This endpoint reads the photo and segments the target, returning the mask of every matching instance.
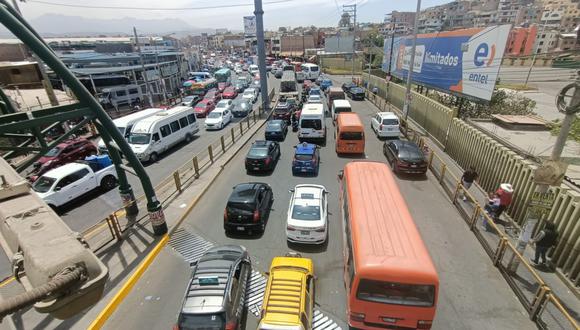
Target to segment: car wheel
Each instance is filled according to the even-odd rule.
[[[185,139],[186,143],[190,143],[192,140],[192,135],[190,134],[186,134],[186,135]]]
[[[103,189],[101,190],[107,191],[112,190],[117,184],[117,180],[114,176],[110,175],[106,176],[101,180],[100,187]]]
[[[157,153],[155,152],[154,152],[150,155],[149,160],[149,162],[154,163],[158,161],[159,157]]]

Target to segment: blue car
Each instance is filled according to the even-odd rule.
[[[295,146],[295,152],[294,157],[292,163],[292,171],[293,175],[304,174],[312,174],[316,175],[318,174],[320,158],[319,151],[319,147],[315,144],[310,144],[305,142]]]
[[[321,81],[320,88],[324,91],[328,88],[332,86],[333,85],[331,80],[329,79],[325,79]]]

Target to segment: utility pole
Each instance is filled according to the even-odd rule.
[[[412,72],[414,68],[414,64],[416,47],[416,42],[418,30],[418,24],[420,12],[421,4],[421,0],[417,0],[417,5],[416,14],[414,22],[413,35],[411,54],[407,77],[405,99],[403,108],[404,118],[405,124],[407,125],[408,114],[410,110],[410,106],[412,94],[411,89],[412,79]]]
[[[560,166],[559,161],[573,122],[578,112],[580,112],[580,71],[578,71],[576,81],[564,87],[557,96],[556,105],[559,111],[565,115],[561,125],[560,132],[551,153],[550,162],[552,163],[549,174],[553,177],[563,177],[565,173],[565,166]],[[543,217],[543,215],[548,213],[552,205],[544,208],[545,212],[536,212],[537,208],[531,202],[527,211],[527,218],[519,235],[516,249],[522,256],[524,252],[537,224]],[[548,191],[551,185],[559,185],[559,182],[538,182],[534,194],[549,200],[553,203],[556,195],[551,195]],[[513,255],[508,265],[508,271],[515,273],[519,265],[519,259]],[[537,172],[533,174],[536,181],[539,176]],[[573,91],[572,96],[568,95],[568,91]],[[551,170],[554,168],[558,168],[558,170]],[[535,171],[543,169],[541,167]]]
[[[34,52],[31,52],[33,60],[37,63],[42,79],[42,84],[46,92],[51,105],[54,107],[59,105],[59,103],[49,79],[46,70],[42,61]],[[20,16],[23,16],[20,10],[16,0],[12,0],[13,7],[17,11]],[[27,47],[24,45],[25,49]],[[96,89],[95,92],[96,94]]]
[[[165,83],[161,68],[159,64],[159,60],[156,40],[150,37],[150,44],[153,40],[154,44],[154,47],[156,63],[156,67],[158,72],[158,79],[162,94],[165,105],[167,105],[167,100]]]
[[[356,18],[356,2],[355,4],[349,5],[343,5],[343,11],[344,13],[348,13],[351,18],[352,16],[353,22],[352,30],[353,32],[352,55],[352,60],[351,58],[352,63],[351,80],[354,79],[356,48],[355,50],[356,44],[356,25],[357,27]]]
[[[539,42],[539,40],[536,48],[535,48],[531,63],[528,71],[524,85],[527,87],[528,82],[534,65],[537,55],[539,49],[540,47]],[[545,21],[544,19],[544,24],[542,25],[542,29],[539,35],[542,36],[544,32],[546,27]],[[542,16],[544,16],[544,13],[546,12],[543,12]]]
[[[258,52],[258,62],[260,78],[262,105],[262,111],[266,113],[270,111],[270,102],[268,92],[268,87],[267,80],[265,48],[264,35],[263,16],[264,12],[262,8],[262,0],[254,0],[255,7],[254,12],[256,19],[256,33]]]
[[[133,27],[133,29],[135,40],[135,44],[137,48],[137,50],[139,54],[140,62],[142,70],[142,75],[145,82],[145,89],[148,96],[149,106],[150,107],[154,107],[153,99],[148,80],[147,73],[145,67],[143,58],[137,33],[135,27]]]

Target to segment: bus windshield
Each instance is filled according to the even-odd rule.
[[[148,144],[150,139],[150,136],[152,135],[145,133],[131,133],[128,140],[129,140],[129,143],[134,144]]]

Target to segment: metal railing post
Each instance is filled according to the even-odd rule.
[[[208,148],[208,152],[211,164],[212,163],[214,162],[213,152],[213,149],[211,145],[209,145]]]
[[[507,237],[506,239],[503,235],[500,239],[498,246],[493,257],[493,263],[496,267],[499,265],[504,254],[507,246]]]
[[[230,131],[231,132],[232,144],[236,143],[235,142],[235,129],[232,127]]]
[[[243,123],[241,120],[239,123],[240,132],[240,136],[243,135]]]
[[[250,118],[248,117],[246,117],[247,127],[249,131],[250,128]]]
[[[222,152],[225,153],[226,150],[225,145],[225,140],[223,134],[220,138],[221,148],[222,148]]]
[[[551,289],[547,286],[546,285],[542,285],[538,290],[538,292],[534,298],[529,311],[531,320],[535,321],[545,305],[545,302],[548,297],[551,293]]]
[[[433,151],[431,151],[429,157],[428,164],[428,168],[432,169],[431,167],[435,152]]]
[[[253,120],[255,124],[257,120],[256,117],[256,113],[255,112],[251,113],[253,114]]]
[[[182,193],[181,181],[180,178],[179,173],[180,172],[176,171],[174,173],[173,171],[173,176],[176,188],[179,192],[180,193]]]
[[[459,181],[457,181],[456,188],[452,199],[452,203],[455,204],[460,190],[464,190],[462,188],[461,182]]]
[[[478,218],[480,215],[482,210],[478,203],[476,206],[472,216],[470,219],[469,226],[470,230],[472,230],[473,231]]]
[[[441,167],[441,176],[439,180],[440,184],[443,184],[444,177],[446,170],[447,167],[446,164],[443,163]]]
[[[195,177],[198,178],[199,178],[199,167],[198,160],[197,156],[194,156],[192,160],[193,166],[195,173]]]

